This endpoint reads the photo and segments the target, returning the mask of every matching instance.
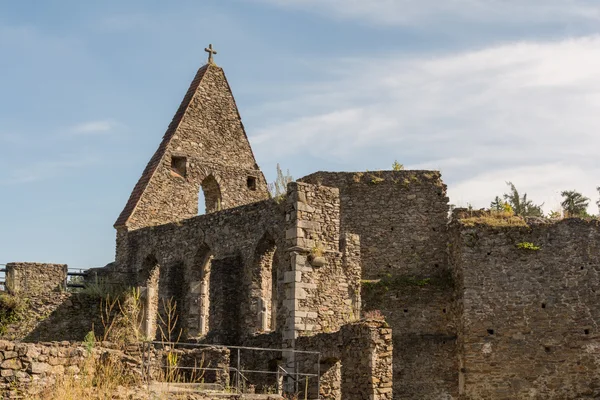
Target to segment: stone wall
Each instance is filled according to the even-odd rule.
[[[284,207],[271,200],[261,202],[200,216],[175,223],[135,230],[127,233],[122,238],[126,252],[126,256],[116,255],[120,261],[111,270],[116,274],[131,276],[131,283],[149,289],[144,291],[149,315],[155,315],[163,306],[163,302],[172,297],[178,301],[177,308],[181,314],[181,326],[185,337],[201,337],[210,332],[215,342],[222,344],[235,344],[245,335],[272,329],[261,325],[263,310],[258,308],[258,304],[264,304],[271,308],[281,294],[277,284],[283,279],[278,255],[285,248],[284,229]],[[267,266],[255,260],[261,259],[265,241],[271,243],[275,253],[271,260],[273,264]],[[157,321],[151,318],[147,324],[149,337],[158,336]],[[263,291],[264,284],[275,287]],[[265,293],[271,295],[271,299],[262,298]],[[266,273],[269,279],[263,279]]]
[[[382,313],[393,330],[394,357],[393,362],[394,384],[394,397],[401,399],[427,400],[454,399],[458,394],[458,360],[456,352],[456,330],[453,309],[453,286],[451,280],[435,278],[428,279],[411,279],[401,276],[363,283],[362,291],[363,315]]]
[[[442,181],[439,171],[377,171],[364,173],[336,172],[317,172],[302,178],[299,181],[339,188],[341,213],[340,228],[342,232],[351,232],[360,235],[364,279],[376,279],[386,274],[396,274],[420,276],[432,276],[445,271],[446,265],[446,247],[447,237],[446,228],[448,213],[448,199],[446,195],[446,186]]]
[[[103,332],[101,302],[100,298],[83,294],[64,292],[62,293],[53,293],[28,297],[25,301],[24,306],[15,320],[9,323],[2,322],[2,331],[0,338],[8,340],[20,340],[29,342],[48,341],[61,341],[66,340],[81,341],[90,330],[94,329],[97,335],[102,336]]]
[[[141,371],[139,361],[132,357],[127,356],[123,353],[114,349],[96,348],[87,348],[81,343],[60,342],[31,344],[27,343],[18,343],[0,340],[0,391],[6,394],[11,390],[19,388],[39,389],[46,387],[54,382],[57,376],[67,374],[78,375],[85,367],[86,361],[108,353],[117,355],[120,360],[127,364],[132,374],[140,375]]]
[[[197,216],[199,192],[203,190],[207,213],[267,199],[268,193],[265,179],[258,167],[248,141],[232,94],[222,69],[214,65],[205,65],[198,72],[166,132],[158,149],[148,164],[123,211],[114,226],[118,228],[125,227],[129,230],[164,224]]]
[[[28,296],[32,296],[52,292],[62,291],[66,289],[67,271],[67,264],[61,264],[35,263],[27,262],[15,262],[6,264],[6,290],[12,294],[23,294]]]
[[[309,335],[319,332],[332,332],[338,330],[343,324],[357,320],[360,306],[360,244],[358,236],[346,233],[340,241],[339,192],[336,188],[298,183],[289,183],[288,188],[286,223],[286,261],[289,261],[289,269],[284,273],[285,303],[282,308],[281,318],[285,320],[285,327],[284,339],[292,340],[298,336]]]
[[[446,256],[448,211],[446,188],[438,171],[377,171],[361,173],[317,172],[300,180],[335,187],[340,189],[341,229],[360,235],[363,285],[362,290],[362,307],[365,312],[378,311],[383,313],[394,332],[394,391],[396,398],[426,400],[446,399],[457,395],[458,389],[456,343],[456,331],[451,313],[453,298],[452,280]]]
[[[297,354],[296,358],[301,370],[307,373],[317,373],[316,365],[320,362],[320,370],[321,378],[319,398],[330,400],[362,400],[366,399],[379,400],[391,400],[393,391],[392,386],[392,331],[384,320],[367,320],[345,325],[337,332],[300,337],[297,341],[297,350],[321,352],[320,360],[309,354]],[[317,387],[314,381],[309,387],[308,398],[317,398]],[[304,389],[299,393],[304,396]]]
[[[461,399],[591,399],[600,397],[600,334],[596,325],[600,315],[598,304],[600,260],[600,222],[568,219],[554,223],[533,220],[524,226],[493,226],[482,224],[467,225],[454,221],[451,230],[451,258],[455,276],[459,322],[458,333],[460,384]]]

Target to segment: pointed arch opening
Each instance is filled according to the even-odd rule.
[[[182,314],[181,310],[185,310],[184,291],[184,263],[181,261],[177,261],[167,266],[161,266],[160,271],[160,277],[158,287],[158,299],[157,326],[156,339],[163,341],[177,341],[183,337],[183,327]]]
[[[204,243],[198,249],[194,258],[193,264],[188,274],[188,288],[186,300],[186,326],[189,337],[200,337],[206,335],[209,330],[210,290],[210,276],[213,254],[209,246]]]
[[[218,182],[214,176],[210,174],[201,182],[201,186],[198,197],[198,213],[199,215],[218,211],[222,209],[222,205],[221,190]]]
[[[270,234],[265,233],[259,241],[254,252],[252,264],[250,269],[252,277],[250,299],[250,318],[249,323],[252,332],[266,332],[275,330],[277,303],[277,247],[275,242]]]

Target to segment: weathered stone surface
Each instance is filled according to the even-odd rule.
[[[451,230],[451,258],[456,282],[459,366],[462,399],[570,399],[597,398],[600,394],[599,362],[600,358],[600,343],[597,323],[600,319],[597,294],[600,290],[600,227],[598,221],[588,222],[576,219],[568,219],[555,223],[532,222],[522,227],[463,226],[456,221]],[[540,250],[519,249],[518,243],[531,243]]]
[[[254,158],[232,94],[222,69],[214,65],[205,65],[199,70],[191,84],[159,147],[144,171],[125,208],[114,226],[131,230],[173,222],[189,218],[198,214],[198,195],[200,190],[204,191],[207,213],[267,199],[268,195],[265,179]]]
[[[29,263],[18,262],[20,263],[8,263],[6,266],[6,288],[9,293],[14,294],[27,294],[27,296],[33,296],[53,292],[62,291],[66,289],[67,272],[67,265],[63,264]]]

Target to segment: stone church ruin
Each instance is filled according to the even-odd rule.
[[[293,377],[297,371],[318,371],[320,385],[308,388],[307,399],[591,399],[600,397],[600,298],[600,228],[598,221],[534,219],[517,224],[489,224],[467,210],[450,211],[445,186],[438,171],[316,172],[289,184],[283,198],[271,198],[265,178],[255,159],[224,71],[214,63],[212,46],[208,63],[199,69],[157,148],[116,221],[116,255],[114,264],[88,272],[88,278],[123,282],[140,289],[142,308],[140,328],[145,339],[160,339],[161,306],[171,299],[176,305],[181,342],[283,350],[279,352],[241,361],[257,370],[285,370],[281,390],[293,392]],[[16,293],[64,290],[67,266],[14,263],[7,266],[7,290]],[[43,340],[83,340],[73,334],[87,331],[79,328],[44,336]],[[517,247],[520,242],[534,242],[541,250],[533,251]],[[54,305],[72,313],[73,305],[63,306],[68,294]],[[199,197],[204,199],[205,214],[199,215]],[[30,332],[16,339],[37,340]],[[90,322],[81,316],[82,326]]]

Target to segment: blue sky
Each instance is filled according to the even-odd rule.
[[[506,190],[505,181],[510,180],[549,211],[558,207],[560,190],[577,189],[593,199],[589,212],[595,213],[600,170],[596,152],[600,145],[600,3],[596,0],[370,0],[328,0],[78,1],[0,1],[0,263],[14,261],[66,262],[73,267],[101,266],[114,259],[114,232],[112,225],[168,125],[197,68],[205,61],[204,47],[212,42],[219,53],[215,61],[226,70],[258,161],[269,180],[273,178],[277,161],[297,178],[317,170],[362,170],[389,169],[395,158],[409,168],[441,169],[453,204],[481,207]]]

